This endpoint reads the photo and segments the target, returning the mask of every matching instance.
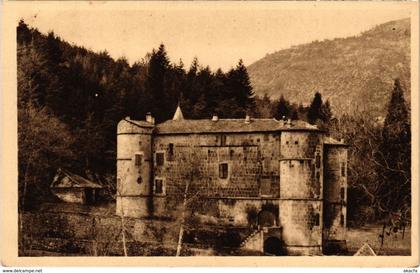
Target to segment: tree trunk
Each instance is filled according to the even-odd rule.
[[[381,249],[383,246],[384,242],[384,238],[386,226],[385,222],[383,225],[382,231],[381,244]]]
[[[187,181],[184,193],[183,207],[182,212],[180,229],[179,234],[178,242],[177,247],[176,256],[180,256],[181,252],[183,236],[184,232],[185,214],[187,202],[187,196],[189,184],[189,182]]]
[[[19,209],[18,207],[19,215],[19,228],[20,238],[22,250],[22,254],[25,255],[25,241],[23,231],[23,212],[25,205],[25,198],[26,200],[28,182],[29,172],[30,163],[32,158],[31,154],[28,159],[28,162],[25,170],[24,181],[24,186],[22,196],[19,196],[20,205],[21,205]]]
[[[126,243],[125,228],[125,223],[124,219],[123,210],[122,211],[120,219],[121,218],[122,240],[123,246],[124,256],[128,256]]]

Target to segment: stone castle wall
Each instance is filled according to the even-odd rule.
[[[153,134],[153,128],[133,128],[126,124],[118,131],[118,174],[119,184],[122,188],[121,194],[117,199],[117,211],[123,210],[127,216],[138,217],[179,218],[185,196],[195,215],[204,215],[209,222],[231,226],[256,226],[260,225],[281,227],[281,239],[289,254],[322,254],[323,237],[335,240],[342,238],[345,226],[342,219],[346,212],[341,195],[341,188],[346,186],[347,180],[337,175],[341,172],[341,162],[347,158],[346,150],[344,146],[335,150],[324,144],[324,134],[315,130],[288,130],[272,132],[169,134]],[[143,161],[140,167],[136,163],[135,154],[140,154]],[[325,220],[328,230],[323,232]],[[324,205],[324,197],[328,201]]]
[[[345,146],[326,145],[325,152],[325,166],[326,170],[325,175],[325,183],[324,196],[325,200],[324,202],[325,214],[324,218],[325,226],[324,240],[345,240],[347,204],[347,150]]]

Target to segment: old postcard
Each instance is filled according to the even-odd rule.
[[[418,2],[43,2],[7,1],[2,4],[2,87],[3,91],[2,186],[2,262],[4,266],[98,265],[179,266],[381,266],[412,267],[418,265]]]

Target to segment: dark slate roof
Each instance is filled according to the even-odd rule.
[[[61,169],[58,169],[57,173],[51,185],[49,186],[52,188],[103,188],[103,186],[97,183],[84,178],[78,175],[72,173],[66,170],[64,170],[60,168]]]
[[[198,133],[232,133],[239,132],[237,133],[250,132],[270,132],[284,130],[318,130],[317,127],[302,121],[293,121],[291,125],[286,124],[284,121],[278,121],[274,119],[253,119],[247,124],[244,119],[220,119],[216,121],[213,121],[209,119],[201,119],[199,120],[169,120],[157,125],[155,131],[158,134],[175,134]]]
[[[148,122],[140,120],[132,120],[127,117],[123,120],[134,125],[136,125],[140,127],[144,127],[153,128],[154,126],[154,125]]]

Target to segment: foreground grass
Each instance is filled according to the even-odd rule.
[[[407,227],[404,234],[404,239],[401,231],[397,233],[392,233],[389,235],[385,235],[384,244],[381,248],[381,241],[379,236],[382,232],[382,226],[378,225],[368,225],[363,227],[357,228],[348,228],[347,233],[347,244],[349,255],[353,255],[363,244],[367,242],[373,249],[377,255],[410,255],[411,251],[411,228]]]

